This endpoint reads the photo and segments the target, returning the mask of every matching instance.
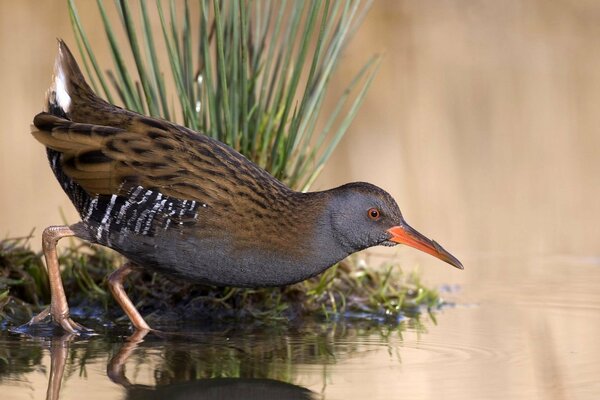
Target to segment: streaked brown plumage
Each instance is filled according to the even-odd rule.
[[[51,274],[52,302],[51,308],[32,322],[37,322],[48,314],[65,329],[76,332],[84,329],[68,318],[68,310],[55,257],[55,244],[61,237],[74,235],[119,251],[131,261],[113,274],[109,280],[111,290],[137,328],[149,328],[123,291],[122,282],[132,267],[150,268],[196,281],[220,285],[253,286],[283,285],[303,280],[321,272],[353,252],[372,246],[404,243],[429,253],[461,269],[461,263],[435,243],[416,232],[405,223],[393,198],[379,187],[365,183],[353,183],[322,192],[298,193],[287,187],[233,149],[204,135],[166,121],[147,117],[114,106],[97,97],[86,83],[73,57],[64,42],[60,41],[54,83],[48,94],[48,110],[35,116],[33,136],[46,146],[51,166],[59,182],[81,215],[82,221],[70,227],[51,227],[44,234],[44,249]]]

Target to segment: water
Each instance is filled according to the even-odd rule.
[[[162,327],[166,334],[133,335],[125,326],[107,330],[94,338],[80,339],[67,336],[51,340],[31,338],[5,332],[0,336],[0,384],[4,399],[37,399],[42,398],[85,399],[186,398],[221,399],[457,399],[474,398],[499,399],[596,399],[600,393],[600,260],[591,258],[548,258],[517,261],[492,257],[469,261],[477,276],[477,284],[441,286],[444,296],[456,304],[435,314],[434,321],[426,315],[418,321],[405,321],[398,328],[367,320],[312,322],[299,324],[275,323],[267,325],[222,324],[218,326]]]

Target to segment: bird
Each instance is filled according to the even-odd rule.
[[[293,190],[229,146],[201,133],[162,119],[145,116],[111,104],[96,95],[87,83],[73,55],[63,40],[59,39],[52,84],[47,92],[45,110],[34,116],[31,134],[45,147],[50,166],[58,182],[77,210],[82,220],[74,224],[50,226],[42,232],[42,246],[47,266],[51,292],[51,305],[31,319],[30,325],[38,324],[48,318],[69,333],[84,334],[91,331],[72,319],[61,279],[56,247],[61,238],[74,236],[90,243],[111,248],[125,257],[127,262],[110,274],[107,281],[110,291],[137,330],[151,330],[125,292],[123,282],[131,270],[142,269],[182,278],[187,281],[220,286],[249,287],[283,286],[302,281],[321,273],[353,253],[376,245],[391,246],[405,244],[434,256],[462,270],[461,262],[438,244],[421,234],[406,223],[396,202],[388,192],[370,183],[354,182],[324,191],[302,192]]]

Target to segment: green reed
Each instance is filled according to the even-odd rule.
[[[293,188],[306,191],[319,174],[355,116],[375,75],[380,56],[371,56],[339,94],[329,93],[343,51],[367,13],[371,3],[357,0],[293,1],[248,0],[240,1],[199,0],[190,5],[189,1],[114,1],[117,18],[112,18],[103,0],[97,0],[98,13],[110,48],[114,66],[100,65],[95,54],[98,45],[90,42],[85,30],[91,30],[91,24],[82,22],[74,0],[69,0],[69,11],[85,70],[94,89],[109,101],[118,100],[128,109],[181,123],[228,144]],[[328,95],[334,105],[329,115],[322,115],[323,104]],[[177,105],[172,103],[171,98],[177,98]]]

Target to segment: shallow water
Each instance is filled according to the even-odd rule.
[[[500,399],[593,399],[600,393],[600,260],[591,258],[547,258],[521,261],[507,259],[469,260],[479,264],[477,285],[441,287],[445,297],[456,304],[435,314],[435,321],[425,316],[419,321],[406,321],[396,328],[378,322],[362,320],[260,325],[224,324],[207,327],[162,327],[166,334],[133,335],[124,327],[87,339],[64,337],[51,340],[35,339],[4,332],[0,338],[0,387],[5,399],[37,399],[41,398],[86,399],[166,398],[247,399],[391,399],[460,399],[471,398]]]

